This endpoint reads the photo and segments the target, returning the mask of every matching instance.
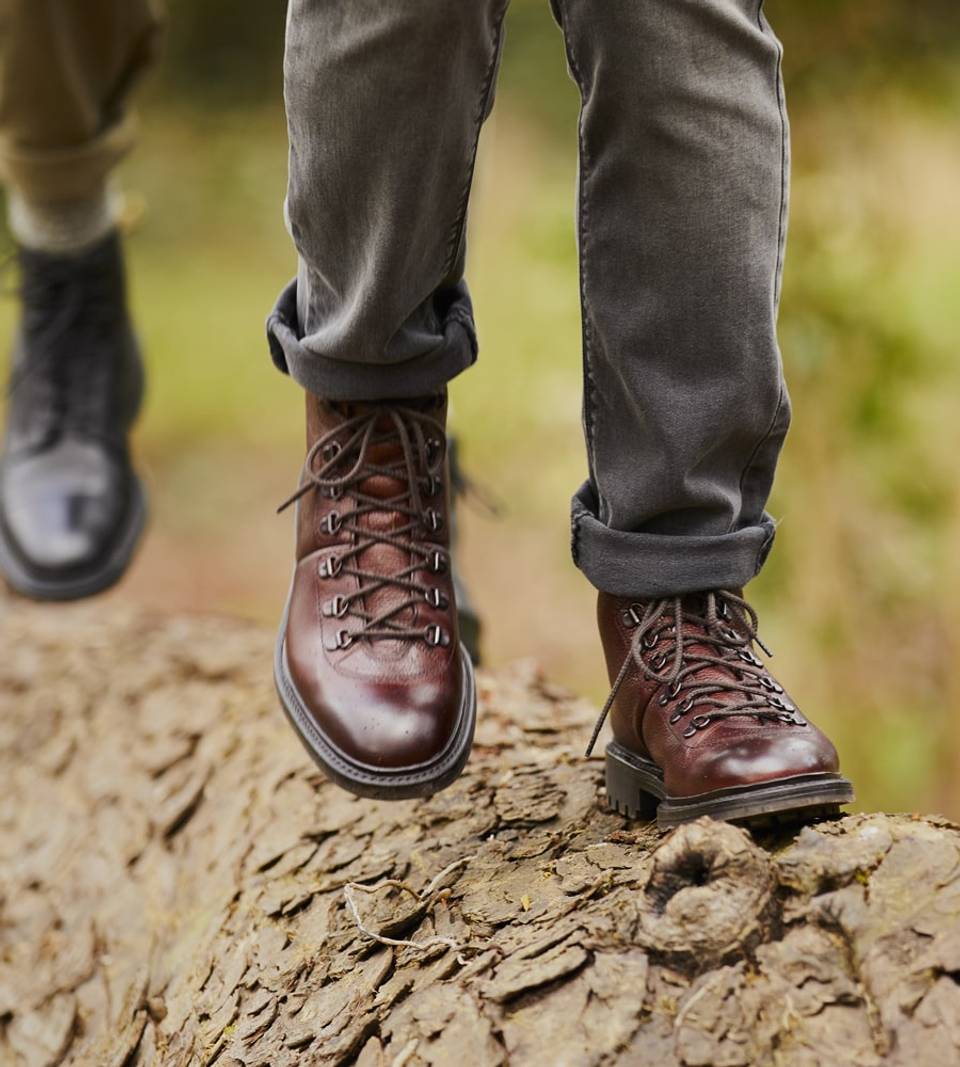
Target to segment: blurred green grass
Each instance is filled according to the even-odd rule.
[[[955,117],[960,100],[955,9],[933,1],[914,9],[890,0],[870,6],[816,0],[800,13],[783,0],[769,14],[785,40],[794,138],[793,206],[780,334],[796,414],[771,508],[782,520],[778,548],[752,590],[778,669],[803,707],[835,736],[864,807],[943,810],[960,817],[960,531],[959,420],[960,148]],[[174,5],[168,65],[145,96],[145,139],[122,173],[133,209],[145,207],[129,243],[134,305],[149,357],[152,389],[139,437],[155,503],[152,537],[118,597],[165,608],[233,611],[275,622],[284,595],[290,561],[291,521],[272,512],[295,481],[302,455],[301,399],[295,386],[271,370],[262,321],[295,263],[280,217],[287,157],[277,66],[282,28],[275,12],[243,20],[223,1]],[[567,499],[585,472],[580,431],[580,332],[573,218],[576,98],[545,3],[517,0],[511,15],[497,108],[483,139],[471,225],[470,275],[481,335],[481,362],[453,386],[454,417],[468,468],[509,503],[505,519],[466,514],[462,560],[487,622],[491,663],[532,654],[558,679],[600,700],[605,690],[593,624],[593,594],[568,562]],[[2,308],[2,327],[10,332],[14,307]]]

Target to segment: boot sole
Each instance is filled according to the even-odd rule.
[[[287,617],[285,613],[276,644],[274,662],[274,678],[278,695],[286,716],[312,759],[330,780],[358,797],[381,800],[400,800],[428,797],[452,784],[460,775],[471,753],[476,721],[476,689],[474,672],[470,656],[461,642],[460,649],[462,680],[460,711],[457,729],[446,749],[431,764],[407,771],[391,772],[378,772],[352,764],[327,740],[312,718],[289,673],[285,648]]]
[[[10,542],[7,534],[0,523],[0,571],[11,589],[18,594],[31,600],[47,602],[65,602],[91,597],[115,585],[126,572],[143,534],[148,518],[147,495],[140,480],[134,474],[131,489],[131,501],[118,537],[109,554],[88,571],[61,578],[36,574],[23,564]]]
[[[852,785],[843,775],[828,772],[793,776],[742,787],[730,787],[689,797],[670,797],[665,790],[662,771],[651,761],[647,760],[612,741],[606,748],[606,787],[609,807],[631,818],[650,820],[655,819],[659,828],[670,828],[706,815],[722,821],[745,822],[753,826],[803,821],[835,815],[841,806],[853,802],[855,798]]]

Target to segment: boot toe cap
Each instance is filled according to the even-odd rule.
[[[360,766],[400,773],[434,763],[448,749],[456,734],[459,720],[460,696],[446,685],[420,683],[412,686],[378,687],[376,692],[363,694],[325,709],[325,724],[337,747],[350,761]]]
[[[344,760],[360,769],[398,774],[423,768],[441,760],[454,742],[462,726],[466,706],[462,663],[456,649],[445,670],[434,670],[426,677],[375,679],[332,669],[323,659],[303,656],[296,635],[288,631],[286,648],[289,677],[297,691],[298,701],[321,738]]]
[[[700,759],[696,761],[696,787],[690,792],[697,792],[757,784],[806,775],[838,773],[839,761],[834,745],[811,723],[806,726],[760,730],[725,745],[705,749]]]
[[[60,449],[28,457],[6,465],[2,481],[2,519],[8,542],[29,569],[40,574],[57,575],[75,573],[96,565],[109,548],[122,524],[129,493],[119,465],[97,448],[78,445],[68,451]]]

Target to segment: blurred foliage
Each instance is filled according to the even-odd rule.
[[[286,4],[281,0],[260,0],[256,3],[238,3],[234,0],[166,0],[169,17],[164,63],[159,80],[168,94],[174,94],[192,103],[245,104],[281,90],[283,43]]]
[[[887,86],[891,83],[935,94],[960,53],[960,4],[951,0],[768,0],[765,11],[781,37],[788,42],[792,92],[826,95],[854,81],[862,87]],[[247,102],[279,89],[286,4],[277,0],[242,5],[230,0],[167,0],[170,17],[164,85],[194,101],[198,94],[213,102]],[[506,56],[517,91],[539,111],[561,115],[545,86],[557,80],[558,34],[544,35],[546,0],[512,0],[509,19],[510,47]]]

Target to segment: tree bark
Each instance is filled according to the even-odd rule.
[[[257,627],[220,618],[156,618],[81,608],[36,609],[6,604],[0,629],[0,1065],[285,1067],[289,1065],[607,1065],[943,1065],[960,1062],[960,830],[939,817],[856,815],[799,830],[750,835],[733,826],[700,821],[667,835],[604,810],[601,762],[579,757],[593,709],[549,685],[528,665],[480,680],[481,716],[475,755],[461,781],[429,801],[390,804],[356,800],[326,782],[310,763],[279,712],[271,684],[271,637]]]

